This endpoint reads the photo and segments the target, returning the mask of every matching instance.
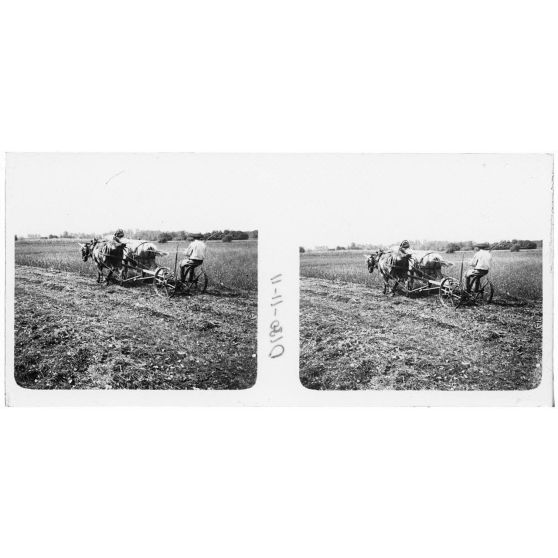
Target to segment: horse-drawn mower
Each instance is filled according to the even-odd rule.
[[[133,250],[128,250],[125,256],[126,267],[133,270],[140,275],[129,278],[123,278],[122,284],[146,281],[152,281],[156,293],[160,296],[167,298],[173,297],[179,294],[200,294],[205,292],[207,288],[208,280],[206,273],[202,266],[193,269],[188,272],[186,280],[182,282],[177,275],[177,266],[178,246],[175,259],[174,271],[168,267],[162,266],[158,266],[154,269],[146,267],[138,257],[138,252],[141,244]]]
[[[373,256],[368,256],[368,266],[370,274],[377,266],[384,279],[384,294],[389,289],[389,281],[393,280],[395,284],[391,288],[392,294],[399,290],[408,297],[420,295],[437,294],[440,302],[444,306],[457,308],[467,305],[484,305],[492,302],[494,291],[494,286],[486,276],[472,278],[469,291],[467,290],[463,273],[463,261],[461,265],[460,279],[445,275],[438,269],[435,276],[431,274],[429,269],[422,267],[419,262],[409,265],[408,262],[404,264],[391,264],[389,274],[379,266],[379,257],[375,260]]]
[[[123,245],[123,250],[119,255],[95,254],[95,250],[101,243],[94,240],[89,243],[81,244],[83,262],[91,257],[97,265],[99,273],[98,282],[104,275],[103,270],[108,269],[108,274],[105,280],[106,285],[112,279],[122,286],[132,284],[148,282],[152,284],[156,293],[160,296],[168,298],[181,294],[191,295],[204,293],[207,288],[208,278],[203,265],[189,270],[185,281],[181,281],[177,275],[178,253],[177,249],[173,271],[169,267],[157,265],[154,255],[169,255],[155,250],[147,251],[149,258],[145,258],[146,252],[141,253],[142,246],[151,243],[147,241],[139,244],[132,249]],[[134,276],[128,277],[129,270],[135,272]],[[115,272],[118,277],[113,279]]]

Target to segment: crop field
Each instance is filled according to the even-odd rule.
[[[496,297],[508,298],[512,297],[531,300],[542,300],[542,251],[539,249],[516,252],[504,251],[492,251],[492,263],[490,273],[490,278],[495,287]],[[372,275],[367,272],[366,257],[370,252],[355,250],[341,250],[324,252],[308,252],[301,255],[301,273],[302,277],[308,277],[361,284],[370,287],[379,287],[384,285],[376,270]],[[462,259],[464,263],[463,270],[468,270],[467,262],[473,257],[473,252],[458,252],[451,254],[442,253],[443,258],[454,265],[445,268],[445,274],[459,278]]]
[[[160,298],[150,284],[126,286],[96,284],[96,267],[90,262],[82,262],[76,241],[54,240],[16,241],[15,297],[15,376],[19,386],[38,389],[244,389],[252,386],[256,378],[257,314],[257,241],[209,242],[205,267],[210,280],[207,293],[190,297]],[[157,259],[159,264],[174,268],[176,243],[171,241],[158,247],[171,254]],[[187,244],[179,243],[179,261]]]
[[[212,284],[227,288],[253,291],[257,290],[257,240],[252,240],[224,243],[220,241],[207,241],[207,255],[204,266],[211,279]],[[76,273],[80,275],[96,278],[96,267],[89,262],[83,262],[80,256],[80,250],[77,240],[18,240],[16,244],[16,264]],[[172,241],[164,244],[156,244],[161,251],[169,252],[168,256],[158,257],[156,262],[160,265],[174,269],[177,247],[178,249],[178,261],[184,258],[183,253],[189,243]],[[78,242],[86,242],[91,239],[83,239]]]
[[[443,390],[519,390],[532,389],[540,383],[542,350],[542,251],[538,250],[516,252],[494,251],[490,276],[495,288],[493,304],[482,307],[471,306],[457,309],[440,306],[437,296],[409,297],[398,294],[393,298],[383,294],[383,282],[376,271],[369,275],[365,261],[366,251],[303,252],[300,261],[301,283],[300,308],[301,339],[300,372],[302,384],[311,389],[342,390],[375,389],[414,390],[424,389]],[[472,252],[442,255],[455,265],[445,269],[446,274],[459,278],[463,257],[465,271]]]

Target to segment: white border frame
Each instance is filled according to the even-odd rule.
[[[299,255],[296,237],[286,240],[273,219],[259,227],[258,257],[258,368],[256,383],[251,389],[230,391],[152,390],[36,390],[18,387],[13,374],[14,360],[14,274],[15,266],[14,225],[10,212],[9,177],[9,154],[6,159],[6,312],[5,316],[6,334],[6,405],[11,406],[155,406],[167,405],[186,406],[549,406],[553,405],[553,253],[553,187],[549,187],[547,220],[548,225],[543,244],[543,342],[542,381],[536,389],[521,391],[435,391],[431,390],[409,391],[374,390],[352,391],[321,391],[305,389],[300,382],[298,362]],[[282,286],[287,302],[282,322],[289,339],[285,356],[271,361],[267,355],[269,341],[266,324],[271,320],[268,311],[272,290],[269,278],[280,272],[285,277]],[[268,158],[271,164],[296,165],[297,159],[305,155],[239,155],[249,162],[254,158]],[[216,161],[225,154],[212,154]],[[323,154],[324,164],[331,155]]]

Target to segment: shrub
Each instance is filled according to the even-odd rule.
[[[511,245],[510,250],[512,252],[519,252],[521,248],[519,243],[515,243]]]
[[[300,246],[299,249],[299,253],[305,253],[306,251],[304,247]]]
[[[226,242],[229,243],[233,240],[231,235],[229,234],[227,234],[222,237],[222,242]]]
[[[461,246],[459,244],[455,243],[448,243],[446,247],[446,253],[453,253],[459,250],[460,250]]]
[[[163,232],[159,234],[157,240],[160,243],[165,243],[173,239],[173,237],[170,233],[166,232]]]

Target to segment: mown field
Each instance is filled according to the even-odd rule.
[[[38,389],[243,389],[251,387],[256,379],[257,319],[257,241],[209,242],[206,269],[209,276],[209,286],[206,294],[190,297],[160,298],[149,284],[125,287],[97,285],[94,264],[81,262],[79,247],[74,241],[16,241],[15,301],[15,378],[22,387]],[[176,244],[170,242],[159,247],[173,253],[158,260],[162,264],[174,268]],[[184,249],[187,243],[180,243],[179,249]]]
[[[409,298],[399,294],[394,298],[383,295],[382,283],[376,271],[371,276],[367,270],[364,251],[313,252],[301,254],[300,335],[301,339],[300,376],[304,386],[311,389],[340,390],[522,390],[535,388],[540,383],[542,350],[542,255],[540,250],[515,253],[494,251],[490,277],[496,288],[493,304],[484,307],[446,308],[440,305],[436,296]],[[448,274],[459,278],[462,256],[469,260],[471,253],[457,253],[443,255],[456,264],[446,270]]]
[[[502,251],[492,251],[492,264],[490,272],[490,278],[495,287],[496,296],[502,298],[519,298],[531,300],[542,300],[542,249],[516,252]],[[301,254],[300,266],[301,276],[360,284],[371,287],[376,287],[384,285],[376,270],[372,275],[367,272],[366,257],[369,252],[357,250],[352,251],[342,250],[343,251],[311,252]],[[462,260],[464,272],[468,267],[467,262],[473,257],[473,252],[457,252],[452,254],[441,255],[454,266],[445,268],[445,274],[459,278]]]

